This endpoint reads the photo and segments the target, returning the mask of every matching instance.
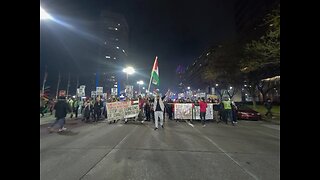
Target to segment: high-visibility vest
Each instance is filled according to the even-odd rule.
[[[223,105],[224,105],[224,109],[232,109],[231,105],[231,101],[222,101]]]

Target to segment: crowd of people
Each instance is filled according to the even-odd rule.
[[[204,127],[206,126],[205,123],[206,119],[205,119],[208,106],[207,103],[213,103],[213,111],[214,119],[218,124],[222,121],[228,124],[229,122],[233,125],[237,124],[237,107],[235,103],[228,98],[223,98],[222,102],[218,99],[202,98],[194,99],[192,100],[188,98],[184,99],[179,99],[174,101],[170,99],[165,99],[164,101],[165,96],[161,98],[164,104],[163,111],[163,116],[167,115],[169,120],[173,120],[174,114],[174,104],[179,103],[191,103],[195,106],[200,106],[200,118]],[[139,97],[139,106],[141,110],[142,116],[145,121],[149,121],[153,120],[155,122],[160,113],[157,113],[157,106],[154,105],[158,101],[150,97],[143,98]],[[190,119],[191,124],[193,119]]]
[[[50,100],[40,96],[40,113],[42,118],[47,111],[52,115],[54,109],[55,111],[56,122],[52,124],[49,128],[52,128],[55,124],[60,124],[59,132],[65,130],[64,126],[65,118],[69,113],[71,120],[74,116],[77,120],[81,113],[81,120],[87,123],[90,122],[96,122],[104,119],[108,117],[107,108],[107,103],[122,101],[138,101],[140,110],[139,117],[142,122],[147,121],[153,121],[155,124],[155,130],[158,130],[158,119],[160,119],[160,124],[162,128],[164,128],[163,124],[164,118],[167,116],[169,120],[174,120],[174,104],[179,103],[191,103],[195,106],[200,106],[200,118],[204,128],[206,125],[206,114],[208,106],[208,103],[212,103],[213,118],[217,123],[224,122],[228,124],[229,122],[233,125],[237,124],[237,105],[227,97],[224,97],[221,101],[218,99],[205,98],[191,99],[188,98],[175,100],[174,101],[166,96],[161,97],[157,94],[155,97],[151,96],[141,97],[134,99],[125,98],[127,99],[113,98],[105,99],[100,97],[79,99],[80,98],[70,98],[60,97],[57,99],[52,99]],[[267,114],[272,116],[270,108],[272,108],[270,99],[264,104],[268,110]],[[192,123],[192,119],[189,119],[190,123]]]

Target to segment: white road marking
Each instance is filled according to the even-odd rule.
[[[241,168],[244,172],[248,174],[255,179],[258,180],[259,178],[249,171],[240,165],[241,164],[234,159],[223,149],[216,143],[208,137],[202,133],[197,129],[196,128],[192,128],[194,129],[206,139],[214,145],[221,151],[229,158]]]
[[[186,122],[187,124],[194,128],[194,125],[187,121]]]

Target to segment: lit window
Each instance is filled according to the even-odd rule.
[[[115,28],[113,29],[117,31],[118,29],[119,28]]]
[[[108,59],[110,59],[110,56],[104,56]]]

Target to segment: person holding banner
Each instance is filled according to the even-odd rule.
[[[204,128],[206,126],[205,123],[205,118],[206,114],[207,104],[205,101],[204,97],[202,97],[200,103],[199,101],[200,111],[200,118],[202,122]]]
[[[154,110],[155,124],[155,129],[153,130],[157,130],[158,128],[158,116],[160,119],[160,124],[162,128],[164,128],[163,123],[163,118],[164,104],[162,100],[158,94],[155,99],[154,97],[154,102],[153,106]]]

